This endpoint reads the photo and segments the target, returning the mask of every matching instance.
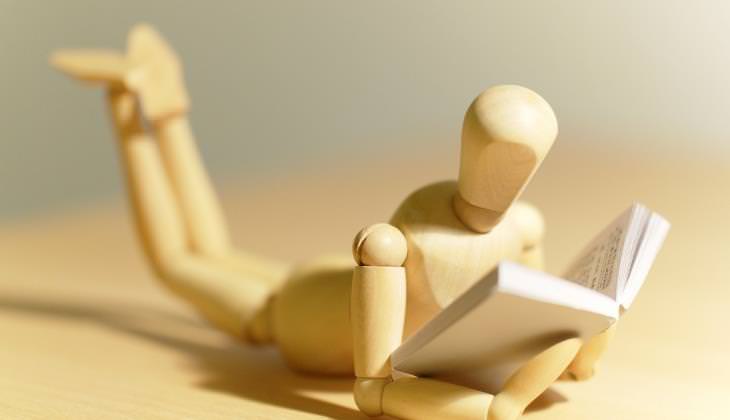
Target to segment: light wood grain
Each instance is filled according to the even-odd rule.
[[[486,419],[493,398],[490,394],[465,387],[439,381],[428,379],[407,377],[401,378],[386,386],[382,403],[384,411],[400,418],[417,419],[468,420]]]
[[[246,347],[200,322],[192,312],[159,288],[137,249],[126,208],[121,199],[114,203],[40,217],[0,228],[0,370],[0,418],[146,419],[331,418],[362,418],[352,399],[352,380],[307,376],[291,372],[276,351]],[[559,382],[527,412],[526,419],[712,419],[730,418],[727,402],[730,344],[727,333],[730,264],[725,240],[729,235],[730,197],[717,191],[730,176],[730,164],[725,160],[695,162],[679,159],[588,151],[571,155],[571,150],[559,149],[545,163],[525,197],[540,207],[547,223],[545,248],[548,270],[559,271],[590,236],[635,198],[663,213],[673,224],[673,230],[641,294],[624,319],[595,376],[584,383]],[[256,184],[243,179],[223,194],[235,241],[241,248],[285,260],[307,260],[324,252],[339,251],[346,255],[354,231],[374,220],[386,220],[404,193],[435,178],[450,177],[456,164],[437,155],[398,156],[378,162],[378,171],[365,171],[355,162],[346,167],[326,166]],[[341,198],[337,208],[330,207],[332,195]],[[299,217],[290,218],[289,206],[297,207]],[[379,198],[364,202],[362,196]]]
[[[523,237],[534,236],[528,234],[523,236],[520,225],[514,220],[513,213],[508,212],[504,220],[487,234],[476,233],[463,224],[452,209],[452,200],[457,190],[457,182],[445,181],[421,188],[408,196],[396,211],[390,223],[402,230],[408,242],[408,257],[406,261],[408,304],[404,337],[409,336],[483,276],[487,274],[503,259],[518,259],[524,248]]]
[[[461,155],[458,182],[458,194],[454,203],[459,219],[472,229],[481,232],[487,232],[496,225],[501,216],[520,195],[554,143],[558,130],[558,123],[551,107],[540,95],[525,87],[514,85],[496,85],[482,92],[467,109],[464,119],[461,137]]]
[[[273,305],[273,328],[276,345],[289,365],[298,371],[317,375],[327,374],[352,376],[353,368],[353,344],[350,319],[350,304],[352,272],[354,264],[350,255],[345,252],[343,256],[317,257],[297,266],[275,298]],[[347,243],[345,250],[349,248]]]
[[[174,190],[183,215],[191,246],[196,253],[213,257],[217,257],[229,253],[231,248],[226,225],[216,194],[199,154],[187,116],[177,115],[155,123],[155,133],[168,178]]]
[[[545,350],[519,368],[507,381],[500,392],[495,396],[489,409],[488,420],[516,419],[521,415],[527,406],[537,398],[561,375],[582,346],[582,341],[576,337],[556,344]]]
[[[351,316],[354,352],[354,369],[356,377],[371,378],[383,378],[391,375],[390,355],[400,345],[403,333],[406,305],[406,275],[403,267],[360,266],[355,268],[352,283]]]
[[[359,265],[353,269],[352,288],[350,303],[350,321],[352,326],[354,373],[358,379],[390,378],[392,371],[390,356],[400,346],[403,335],[407,302],[406,297],[406,272],[403,264],[407,257],[408,245],[402,233],[390,224],[378,223],[364,228],[357,234],[353,242],[353,258]],[[383,382],[367,381],[358,381],[354,389],[356,403],[369,415],[383,414],[372,401],[382,401]],[[370,394],[373,390],[377,393],[377,397],[370,395],[366,397],[360,393]],[[364,407],[361,401],[367,401]]]

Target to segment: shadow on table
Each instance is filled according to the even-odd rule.
[[[206,334],[211,334],[214,330],[191,318],[152,307],[133,306],[111,302],[102,308],[99,302],[90,303],[34,300],[23,298],[0,297],[0,311],[12,311],[25,313],[30,315],[69,319],[75,321],[96,323],[187,355],[206,376],[199,386],[267,404],[339,419],[364,419],[364,415],[353,409],[308,396],[307,392],[351,393],[353,382],[351,378],[321,377],[298,374],[287,368],[274,348],[263,349],[248,347],[234,342],[214,345],[207,343]],[[567,399],[554,389],[549,389],[528,407],[525,413],[542,410]]]
[[[77,302],[53,302],[16,298],[0,297],[0,311],[12,311],[53,318],[95,323],[155,343],[184,354],[189,357],[206,376],[199,386],[263,403],[340,419],[361,419],[366,416],[353,409],[308,396],[306,392],[322,392],[351,393],[353,379],[299,375],[287,368],[275,350],[250,348],[236,343],[214,345],[206,343],[206,336],[196,329],[211,331],[204,325],[183,316],[149,307],[132,306],[110,303],[102,308],[98,302],[86,304]]]

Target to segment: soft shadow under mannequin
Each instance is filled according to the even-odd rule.
[[[85,303],[74,301],[55,301],[5,296],[0,298],[0,311],[11,311],[33,316],[47,317],[72,322],[89,322],[178,352],[189,358],[204,375],[204,379],[195,385],[208,389],[264,403],[338,419],[362,419],[367,417],[356,410],[308,396],[306,391],[324,391],[340,393],[351,393],[354,378],[316,376],[298,374],[287,367],[275,349],[248,347],[231,340],[220,345],[211,344],[195,337],[201,335],[189,329],[202,329],[209,333],[219,333],[197,319],[147,305],[105,302],[102,308],[99,302]],[[526,413],[545,409],[568,399],[550,387],[526,409]],[[175,328],[164,328],[168,325]]]

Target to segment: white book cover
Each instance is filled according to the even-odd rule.
[[[523,363],[551,345],[571,336],[590,337],[608,328],[631,304],[638,293],[669,229],[669,223],[659,215],[638,204],[634,204],[597,235],[577,256],[561,278],[505,261],[492,272],[474,285],[403,343],[391,356],[395,377],[402,374],[447,377],[454,381],[490,391],[498,389],[506,378]]]

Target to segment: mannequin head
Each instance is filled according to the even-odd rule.
[[[549,104],[536,93],[526,88],[514,85],[500,85],[489,88],[478,96],[469,107],[464,118],[461,141],[461,156],[457,195],[454,200],[455,211],[464,224],[475,231],[486,232],[499,222],[502,216],[523,190],[553,144],[558,132],[557,120]]]

